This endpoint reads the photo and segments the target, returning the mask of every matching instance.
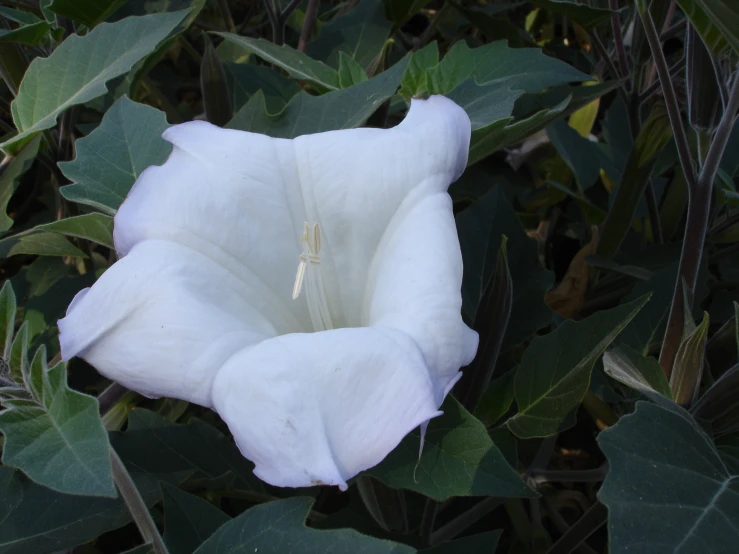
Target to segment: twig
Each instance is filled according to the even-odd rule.
[[[604,480],[608,472],[608,466],[604,464],[603,466],[594,469],[582,470],[533,470],[530,474],[532,482],[537,485],[548,482],[597,483]]]
[[[597,502],[566,532],[562,535],[558,541],[548,550],[546,554],[568,554],[573,551],[585,541],[588,537],[605,523],[607,519],[607,509],[602,503]]]
[[[709,220],[712,188],[714,180],[731,132],[739,105],[739,78],[735,78],[727,105],[718,126],[704,163],[697,183],[689,191],[688,215],[678,272],[678,277],[659,361],[664,372],[669,377],[682,337],[685,310],[692,307],[684,305],[683,282],[688,287],[689,297],[693,295],[702,256]]]
[[[561,516],[553,502],[548,497],[542,497],[541,501],[545,508],[549,517],[553,524],[563,536],[570,532],[571,528],[565,519]],[[595,550],[588,546],[587,544],[581,543],[577,549],[581,554],[597,554]]]
[[[298,50],[304,52],[312,34],[316,22],[320,0],[309,0],[308,6],[306,10],[305,18],[298,44]]]
[[[233,33],[235,30],[235,26],[233,18],[230,9],[228,5],[228,0],[218,0],[218,5],[223,19],[228,32]]]
[[[614,36],[614,40],[620,68],[623,77],[627,77],[630,73],[629,64],[624,45],[622,28],[620,18],[618,11],[618,0],[609,0],[609,7],[614,12],[611,17],[611,23]],[[630,79],[627,83],[627,88],[631,88]]]
[[[497,497],[489,497],[480,502],[470,509],[464,512],[437,530],[436,532],[432,533],[429,544],[433,546],[448,541],[463,532],[488,514],[503,504],[506,499]]]
[[[659,81],[655,81],[645,89],[643,93],[640,94],[639,99],[640,104],[648,100],[655,94],[661,90],[661,84]],[[670,77],[673,77],[679,73],[685,66],[685,58],[683,55],[678,61],[669,68],[669,73]]]
[[[619,71],[614,64],[605,46],[601,40],[597,32],[594,29],[590,35],[591,43],[602,60],[606,65],[613,79],[618,79],[622,77]],[[629,105],[629,99],[623,86],[619,86],[617,90],[626,104]]]
[[[153,520],[145,503],[125,466],[115,450],[111,447],[110,454],[114,480],[129,511],[145,543],[151,544],[156,554],[170,554]]]

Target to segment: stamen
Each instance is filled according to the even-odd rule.
[[[299,256],[300,260],[297,271],[292,294],[293,301],[298,298],[305,284],[306,295],[311,321],[315,331],[333,329],[331,318],[326,299],[320,268],[320,252],[321,248],[320,227],[318,223],[314,223],[311,231],[309,224],[305,222],[303,234],[300,239],[304,252]]]

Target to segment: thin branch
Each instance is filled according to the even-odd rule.
[[[639,97],[639,102],[640,104],[650,99],[655,94],[661,90],[661,84],[658,80],[649,85]],[[669,68],[669,74],[671,78],[678,74],[685,67],[685,56],[683,56]]]
[[[101,415],[104,415],[113,408],[113,406],[119,402],[124,396],[130,392],[130,390],[116,382],[114,382],[109,386],[97,397],[99,405],[99,411]]]
[[[655,244],[663,244],[664,240],[663,235],[660,218],[658,202],[655,191],[652,179],[649,179],[645,190],[645,194],[653,240]]]
[[[455,537],[467,529],[488,514],[503,504],[506,499],[495,497],[489,497],[480,502],[470,509],[464,512],[440,528],[432,534],[429,544],[433,546],[447,541]]]
[[[629,64],[624,45],[623,34],[619,13],[618,0],[609,0],[609,8],[615,12],[611,17],[611,21],[617,55],[622,76],[627,77],[630,73]],[[627,82],[627,88],[630,88],[630,82]]]
[[[594,469],[582,470],[534,470],[530,472],[531,479],[537,485],[548,482],[597,483],[604,480],[608,472],[608,466],[605,464],[600,467]]]
[[[571,527],[561,515],[552,501],[546,497],[542,497],[541,501],[545,508],[549,517],[553,524],[563,536],[570,532]],[[583,554],[597,554],[596,551],[583,542],[577,548],[577,551]]]
[[[145,543],[151,544],[156,554],[170,554],[153,520],[145,503],[125,466],[115,450],[111,447],[110,454],[114,480],[129,511]]]
[[[644,5],[644,0],[638,0],[637,4],[647,38],[662,87],[670,122],[676,142],[680,163],[690,189],[694,190],[697,183],[696,177],[690,154],[690,150],[675,91],[654,22],[649,11]]]
[[[595,29],[590,33],[591,43],[603,62],[605,63],[613,79],[618,79],[622,77],[619,71],[614,64],[606,48]],[[623,87],[619,86],[617,90],[626,104],[629,105],[629,99]]]
[[[290,16],[297,7],[301,4],[303,0],[291,0],[289,4],[284,8],[280,14],[280,19],[285,23]]]
[[[693,296],[708,227],[713,183],[739,108],[739,79],[735,79],[726,109],[717,128],[698,181],[689,191],[688,215],[678,272],[678,277],[659,361],[664,372],[669,377],[682,337],[685,310],[693,308],[684,304],[683,282],[688,287],[689,297]]]
[[[419,533],[425,544],[429,545],[431,541],[435,519],[438,511],[439,502],[429,498],[426,502],[422,516]]]
[[[235,30],[235,26],[233,18],[230,9],[228,5],[228,0],[218,0],[218,5],[225,25],[228,32],[233,33]]]
[[[307,6],[303,27],[302,27],[298,45],[298,51],[305,52],[307,44],[310,39],[316,22],[320,0],[309,0],[308,7]]]
[[[568,554],[577,548],[594,532],[607,522],[607,509],[602,503],[597,502],[566,532],[559,539],[547,552],[547,554]]]

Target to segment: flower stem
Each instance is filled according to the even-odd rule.
[[[114,480],[129,511],[145,543],[150,544],[156,554],[170,554],[152,518],[146,505],[130,475],[115,450],[111,446],[110,455]]]

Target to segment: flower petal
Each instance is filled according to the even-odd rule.
[[[92,288],[83,290],[69,306],[66,317],[58,322],[63,359],[80,356],[93,365],[104,375],[150,397],[169,396],[211,406],[212,382],[219,368],[236,352],[276,334],[288,326],[265,302],[257,290],[251,289],[230,271],[195,251],[177,244],[163,241],[145,241],[132,249],[129,254],[104,273]],[[261,314],[272,314],[271,320]]]
[[[476,354],[479,336],[464,324],[461,315],[462,258],[454,220],[451,197],[445,192],[428,195],[423,189],[411,192],[399,208],[384,237],[369,273],[364,310],[367,325],[383,325],[401,330],[411,337],[420,348],[428,365],[435,388],[437,407],[460,376],[459,368],[470,363]]]
[[[250,349],[238,353],[226,363],[216,379],[213,390],[214,407],[229,426],[243,454],[256,464],[255,474],[272,485],[298,487],[327,484],[346,489],[346,481],[361,471],[377,464],[415,427],[439,414],[424,359],[414,342],[402,333],[382,327],[360,329],[341,329],[310,334],[291,334],[268,340]]]
[[[173,152],[164,165],[150,167],[142,173],[116,215],[114,230],[115,245],[120,255],[125,256],[136,245],[146,240],[161,239],[184,245],[212,259],[220,265],[228,266],[251,287],[258,287],[273,308],[294,319],[293,331],[310,330],[310,319],[304,302],[292,302],[291,293],[301,250],[299,240],[303,230],[302,198],[295,172],[295,161],[290,141],[273,139],[262,135],[222,129],[201,121],[194,121],[169,128],[162,136],[174,144]]]
[[[470,121],[463,109],[444,97],[433,96],[427,100],[413,100],[409,112],[403,122],[390,130],[364,129],[330,132],[296,138],[294,142],[308,221],[318,221],[322,225],[324,254],[322,258],[323,276],[333,315],[340,318],[338,326],[360,326],[367,274],[380,242],[395,213],[411,191],[421,187],[428,194],[446,191],[450,183],[458,178],[466,166],[470,137]]]

